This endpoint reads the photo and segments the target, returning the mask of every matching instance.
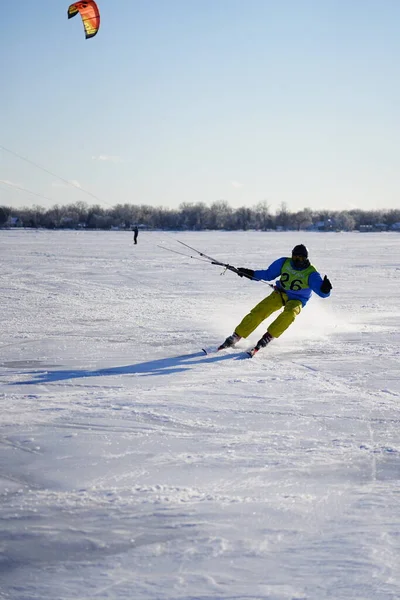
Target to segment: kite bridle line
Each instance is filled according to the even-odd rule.
[[[201,258],[197,256],[192,256],[185,253],[174,250],[161,245],[158,245],[156,246],[162,249],[179,255],[184,257],[198,260],[202,262],[207,262],[209,265],[210,261],[209,260]]]
[[[4,151],[12,155],[46,173],[58,179],[64,183],[90,196],[94,199],[101,204],[106,204],[112,206],[111,204],[99,198],[99,197],[83,188],[78,184],[73,181],[70,181],[60,176],[46,168],[4,146],[0,144],[0,150]],[[40,194],[37,194],[26,188],[19,187],[9,183],[2,181],[2,183],[21,190],[36,196],[41,197],[47,200],[53,200]]]
[[[232,271],[233,272],[238,273],[238,269],[235,267],[226,263],[223,263],[212,257],[207,255],[192,247],[179,240],[176,240],[177,242],[190,249],[194,251],[209,262],[214,265],[221,266],[225,267],[225,271],[221,274],[223,274],[228,270]]]
[[[224,267],[224,271],[220,274],[223,275],[228,270],[233,272],[239,275],[239,269],[229,264],[220,261],[198,250],[179,240],[174,240],[187,248],[196,252],[199,256],[194,256],[190,255],[162,246],[158,245],[158,247],[165,250],[193,259],[201,260],[202,262],[206,262],[213,265]],[[275,289],[275,286],[264,280],[253,277],[252,276],[251,280],[263,283],[274,289]]]

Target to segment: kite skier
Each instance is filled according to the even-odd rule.
[[[279,315],[269,326],[266,332],[248,353],[251,357],[262,348],[266,347],[272,340],[279,337],[294,321],[310,298],[313,292],[323,298],[329,297],[332,286],[327,276],[322,277],[308,259],[308,249],[301,243],[293,248],[291,257],[282,257],[276,260],[265,270],[255,270],[244,268],[235,269],[239,276],[259,281],[270,281],[279,278],[274,285],[274,291],[253,308],[243,319],[232,334],[219,346],[218,350],[232,347],[243,338],[247,338],[261,323],[273,313],[283,308],[283,310]]]
[[[252,349],[247,351],[248,356],[252,357],[274,339],[279,337],[293,322],[310,298],[313,292],[323,298],[329,297],[332,287],[331,283],[326,275],[322,278],[320,274],[308,259],[308,250],[303,244],[297,245],[293,248],[291,257],[282,257],[276,260],[266,270],[254,270],[246,268],[238,268],[220,261],[198,250],[179,240],[175,240],[180,244],[197,253],[198,256],[187,255],[181,252],[160,246],[162,249],[194,259],[202,260],[224,268],[235,273],[241,277],[245,277],[255,281],[261,282],[273,288],[273,292],[253,308],[242,320],[233,333],[218,347],[217,351],[235,346],[242,338],[246,338],[267,318],[273,313],[283,308],[282,312],[270,325],[267,331]],[[204,348],[203,352],[207,354],[211,351]],[[268,282],[272,280],[278,280],[273,284]]]

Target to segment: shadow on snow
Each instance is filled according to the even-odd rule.
[[[26,381],[14,382],[13,385],[21,385],[50,383],[69,379],[73,379],[93,377],[142,374],[145,375],[166,375],[181,372],[188,370],[193,366],[202,363],[212,363],[235,359],[242,359],[244,353],[236,354],[225,354],[214,356],[207,356],[202,352],[195,353],[160,359],[129,365],[93,370],[79,370],[75,369],[67,370],[41,371],[27,372],[33,375],[33,379]]]

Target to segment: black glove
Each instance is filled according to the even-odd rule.
[[[249,269],[245,268],[238,268],[237,273],[240,277],[245,277],[251,279],[253,279],[254,275],[254,270]]]
[[[325,274],[323,281],[321,285],[320,290],[323,293],[329,293],[332,288],[331,282],[330,281],[326,275]]]

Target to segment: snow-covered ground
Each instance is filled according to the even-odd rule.
[[[16,600],[124,599],[137,600],[399,600],[400,589],[400,234],[221,233],[140,233],[138,246],[133,245],[131,232],[89,232],[0,231],[0,345],[0,598]],[[271,291],[267,285],[243,279],[210,264],[165,251],[159,245],[186,252],[176,238],[235,266],[264,268],[302,241],[308,246],[313,264],[334,283],[332,295],[327,301],[314,297],[289,331],[253,359],[246,359],[236,350],[209,356],[201,355],[201,346],[221,343],[251,307]],[[262,325],[242,348],[257,340],[267,327]]]

